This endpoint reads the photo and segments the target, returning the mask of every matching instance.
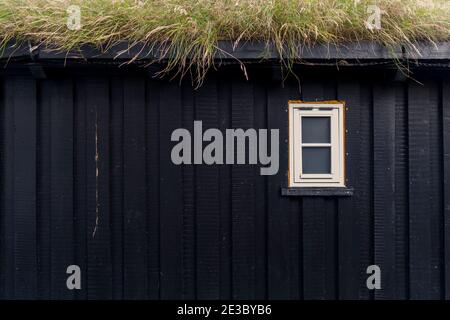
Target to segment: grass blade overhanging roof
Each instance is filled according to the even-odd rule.
[[[298,46],[318,43],[337,44],[344,42],[372,41],[390,47],[401,44],[414,49],[417,42],[426,41],[433,43],[450,40],[450,0],[215,0],[27,0],[0,0],[0,40],[3,44],[12,42],[31,41],[38,45],[55,47],[59,50],[72,50],[86,44],[107,49],[116,43],[125,41],[129,43],[146,43],[160,50],[161,57],[168,61],[166,70],[175,69],[182,73],[192,69],[197,76],[197,81],[201,81],[206,71],[214,65],[214,56],[218,49],[217,44],[219,40],[229,40],[234,42],[261,41],[274,44],[281,58],[289,66],[298,58]],[[81,15],[81,28],[73,31],[67,27],[68,16],[67,9],[71,5],[79,5]],[[372,29],[367,27],[369,5],[377,5],[381,10],[381,29]]]

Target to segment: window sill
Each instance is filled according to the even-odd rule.
[[[281,191],[283,196],[314,196],[327,197],[329,196],[342,197],[353,196],[353,188],[343,187],[282,187]]]

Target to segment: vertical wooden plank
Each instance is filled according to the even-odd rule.
[[[67,290],[66,281],[67,277],[66,270],[69,265],[75,264],[74,259],[74,231],[73,208],[73,89],[71,80],[53,80],[49,83],[50,91],[46,101],[49,105],[50,115],[50,186],[51,198],[50,202],[51,226],[51,298],[62,299],[70,299],[74,298],[74,291]]]
[[[159,201],[160,197],[160,190],[159,186],[160,176],[160,156],[159,152],[160,140],[159,132],[160,126],[159,121],[160,99],[159,95],[160,87],[157,81],[147,81],[147,101],[146,105],[147,111],[147,129],[146,133],[147,139],[147,159],[146,163],[147,169],[147,192],[148,224],[148,261],[149,299],[160,299],[160,205]]]
[[[4,185],[5,161],[5,126],[6,128],[5,119],[5,92],[4,79],[1,79],[0,82],[0,174],[1,172],[0,179],[0,267],[2,271],[0,274],[0,299],[6,299],[5,276],[4,270],[6,258],[5,237],[4,239],[6,225],[4,224],[5,214]]]
[[[390,84],[382,85],[376,84],[373,91],[374,107],[373,115],[374,129],[374,232],[375,258],[375,264],[380,267],[382,276],[381,280],[382,284],[381,290],[375,290],[375,299],[393,299],[395,295],[395,183],[395,92],[394,87]]]
[[[444,278],[444,259],[443,255],[444,245],[443,184],[443,167],[442,156],[443,152],[442,145],[442,125],[441,92],[440,83],[435,79],[430,79],[426,85],[428,89],[429,129],[430,165],[430,198],[429,200],[431,221],[430,219],[431,247],[431,290],[432,299],[443,299],[445,295],[444,287],[442,283]]]
[[[232,210],[232,248],[233,280],[233,299],[251,299],[255,297],[255,276],[254,272],[255,266],[255,192],[254,187],[255,183],[252,170],[246,165],[237,164],[235,159],[235,163],[232,167],[232,188],[231,192]],[[232,85],[232,109],[231,124],[234,129],[240,128],[246,130],[253,127],[253,88],[251,84],[246,83],[239,81],[235,81]],[[246,154],[249,152],[247,147]]]
[[[327,214],[325,206],[325,200],[318,198],[304,198],[302,202],[303,222],[303,259],[304,281],[304,298],[308,300],[326,299],[331,297],[327,297],[327,276],[325,267],[326,263],[326,255],[324,245],[326,235],[325,228],[325,215]]]
[[[183,188],[182,173],[182,168],[172,163],[171,156],[171,150],[174,144],[171,141],[171,135],[174,130],[182,127],[181,96],[181,91],[178,84],[164,82],[160,92],[160,162],[160,211],[161,253],[160,259],[161,267],[161,299],[182,299],[182,238],[183,216],[183,197],[182,192]]]
[[[5,232],[6,226],[4,222],[6,214],[5,213],[5,202],[4,198],[5,186],[4,180],[5,168],[5,161],[6,137],[5,130],[6,126],[5,121],[5,92],[4,79],[1,79],[0,86],[0,174],[0,241],[0,266],[2,271],[0,273],[0,299],[6,299],[5,277],[5,273],[6,249]]]
[[[196,207],[196,228],[197,272],[196,276],[197,284],[197,297],[200,299],[219,299],[219,226],[220,222],[219,201],[219,184],[218,186],[219,173],[217,165],[209,165],[204,164],[196,167],[195,177],[196,187],[195,193]],[[195,93],[195,119],[202,122],[204,132],[210,128],[218,128],[218,112],[217,89],[216,78],[211,76],[207,82]],[[210,143],[205,141],[204,146]]]
[[[252,167],[255,177],[255,255],[256,259],[255,264],[255,278],[256,282],[255,295],[255,299],[267,299],[267,212],[267,176],[260,176],[260,165]],[[253,89],[254,127],[257,132],[261,129],[267,129],[267,98],[264,83],[256,82]],[[298,282],[292,281],[292,285],[298,287]],[[270,143],[270,132],[268,132],[268,143]],[[296,250],[293,256],[298,257],[298,253]],[[298,243],[298,239],[296,239],[293,243]]]
[[[36,298],[37,292],[37,276],[36,211],[36,158],[37,113],[36,90],[36,84],[34,79],[29,78],[16,79],[14,91],[15,93],[14,110],[15,120],[15,131],[14,142],[15,146],[14,186],[15,208],[14,214],[15,218],[15,270],[16,274],[15,281],[15,298],[22,299],[31,299]]]
[[[15,250],[15,298],[20,299],[32,299],[36,297],[37,293],[37,270],[36,217],[36,146],[37,124],[36,84],[34,79],[30,78],[15,78],[14,91],[15,97],[14,106],[15,110],[14,129],[15,158],[14,187],[15,208],[14,212]]]
[[[146,212],[145,157],[145,85],[144,78],[131,76],[124,79],[124,214],[124,298],[129,299],[142,299],[147,297],[148,288],[147,275],[147,246],[146,227],[147,219]]]
[[[303,245],[302,240],[303,236],[302,231],[303,231],[302,226],[303,222],[302,215],[302,199],[289,199],[288,204],[289,225],[288,229],[289,235],[288,241],[289,263],[288,267],[289,271],[290,286],[289,287],[289,299],[294,300],[303,299],[303,285],[304,281],[303,276]]]
[[[87,213],[88,209],[87,204],[87,178],[88,174],[87,163],[87,148],[88,142],[87,129],[88,125],[87,116],[88,103],[87,98],[86,82],[84,77],[76,77],[74,80],[74,119],[73,129],[74,141],[74,165],[73,169],[74,179],[74,241],[77,245],[74,249],[74,257],[75,263],[81,268],[81,284],[82,290],[76,290],[75,295],[76,299],[87,299],[87,278],[88,274],[87,255],[87,240],[88,236]]]
[[[88,276],[87,280],[88,290],[88,299],[112,299],[112,279],[111,253],[110,238],[111,240],[109,203],[110,199],[109,180],[110,171],[109,164],[110,157],[109,150],[109,84],[107,78],[91,76],[86,81],[85,86],[88,104],[87,153],[86,161],[88,170],[87,174],[88,202],[87,218],[88,228],[87,232],[88,242]]]
[[[13,77],[4,80],[4,105],[3,132],[4,145],[3,149],[4,153],[4,162],[2,174],[2,194],[3,192],[2,225],[3,245],[2,249],[3,253],[2,267],[3,283],[2,281],[4,296],[7,299],[14,299],[14,293],[15,264],[14,245],[14,212],[15,208],[14,203],[14,191],[13,187],[14,183],[15,157],[14,130],[15,109],[14,105],[15,93],[14,87],[15,85]]]
[[[431,299],[435,297],[432,289],[433,285],[433,273],[432,240],[431,227],[433,214],[431,204],[431,183],[430,178],[431,174],[430,161],[430,112],[429,108],[430,104],[428,91],[428,87],[414,83],[410,83],[408,90],[409,114],[408,112],[409,126],[409,181],[410,235],[410,297],[413,299]]]
[[[38,263],[38,299],[50,299],[51,268],[50,253],[51,238],[50,227],[50,201],[51,197],[50,188],[50,150],[51,138],[50,125],[51,121],[50,114],[50,104],[45,102],[48,98],[50,94],[50,86],[48,81],[42,81],[38,87],[39,106],[38,109],[38,134],[37,181],[37,188],[38,192],[37,201],[38,219],[37,223]]]
[[[442,125],[443,133],[443,164],[444,174],[443,178],[444,194],[444,220],[445,235],[444,239],[445,243],[444,247],[445,265],[445,299],[450,299],[450,226],[450,79],[448,78],[442,82],[442,105],[443,109],[442,111],[443,127]]]
[[[51,104],[49,99],[52,94],[52,90],[51,81],[45,80],[40,83],[39,90],[39,118],[38,122],[39,138],[39,151],[37,168],[38,202],[38,239],[39,246],[38,251],[38,299],[50,299],[51,295],[51,180],[51,172],[50,168],[51,162]]]
[[[219,291],[219,257],[220,215],[219,190],[219,174],[218,165],[209,165],[203,164],[196,167],[196,192],[196,228],[197,272],[196,276],[197,284],[197,298],[202,299],[216,299],[220,298]],[[217,81],[215,77],[211,75],[208,80],[195,94],[195,119],[202,122],[203,132],[211,128],[217,129],[218,125]],[[210,143],[205,141],[204,146],[208,145]]]
[[[226,299],[230,300],[232,295],[232,262],[231,257],[232,251],[232,239],[231,234],[232,230],[231,207],[231,165],[223,165],[219,167],[220,209],[220,299]],[[219,78],[218,98],[219,104],[219,115],[220,119],[218,128],[224,133],[227,128],[231,128],[231,80],[227,74],[225,74]]]
[[[359,170],[357,170],[358,178],[359,182],[357,196],[354,201],[357,202],[359,222],[358,220],[357,240],[359,243],[359,261],[358,266],[359,299],[373,299],[373,293],[369,291],[366,285],[367,276],[366,271],[368,266],[374,264],[373,253],[373,210],[372,206],[373,202],[373,115],[373,103],[372,84],[363,81],[360,86],[360,102],[358,107],[360,111],[359,142],[359,153],[361,156],[359,160]]]
[[[361,110],[360,101],[360,84],[356,81],[343,79],[337,84],[338,100],[345,102],[345,150],[346,154],[345,159],[345,180],[346,186],[354,188],[354,194],[352,198],[347,197],[338,199],[338,250],[339,268],[338,273],[339,285],[339,299],[359,299],[359,252],[360,244],[358,240],[359,234],[359,216],[360,212],[357,199],[361,197],[359,185],[358,169],[360,165],[360,154],[359,150],[361,130],[360,125],[360,114]]]
[[[123,220],[123,183],[124,179],[123,172],[124,168],[123,159],[123,111],[124,104],[123,99],[123,80],[116,76],[111,78],[110,83],[110,94],[111,112],[110,117],[111,121],[110,134],[110,172],[111,188],[110,192],[111,202],[110,216],[111,222],[111,243],[112,283],[112,299],[123,299],[123,293]]]
[[[3,211],[4,215],[3,219],[4,245],[3,250],[5,259],[2,263],[2,273],[4,273],[4,286],[5,298],[26,299],[32,299],[37,297],[37,264],[36,203],[36,152],[37,118],[36,83],[32,78],[20,77],[11,77],[5,81],[4,102],[4,130],[5,148],[3,180],[5,206]]]
[[[279,130],[279,172],[275,175],[267,176],[267,213],[268,217],[267,236],[267,249],[268,277],[267,290],[269,299],[291,299],[291,286],[299,286],[301,283],[295,283],[295,279],[299,279],[298,274],[301,270],[301,266],[292,266],[291,261],[290,242],[292,238],[292,229],[297,230],[299,226],[291,225],[291,218],[293,214],[301,215],[298,203],[291,199],[286,197],[281,197],[280,187],[287,185],[288,157],[288,115],[287,110],[290,97],[290,91],[282,87],[280,83],[274,83],[270,82],[267,87],[267,116],[268,130]]]
[[[408,242],[409,209],[408,192],[408,145],[407,100],[407,89],[405,83],[395,85],[395,97],[396,101],[395,112],[395,216],[396,214],[395,226],[395,299],[409,299],[409,280],[408,255],[409,251]]]
[[[183,195],[183,253],[182,257],[183,279],[183,299],[195,299],[197,290],[197,284],[196,277],[197,273],[196,266],[196,231],[197,227],[196,222],[196,180],[194,165],[182,165]],[[190,82],[183,81],[182,86],[182,127],[192,133],[194,120],[197,119],[195,112],[195,107],[194,90]]]

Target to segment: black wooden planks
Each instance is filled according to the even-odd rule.
[[[182,255],[183,205],[183,193],[182,168],[172,163],[171,156],[171,149],[174,144],[170,141],[173,130],[182,127],[181,90],[177,82],[164,82],[160,92],[159,118],[160,130],[159,134],[160,144],[160,174],[160,235],[160,268],[161,276],[160,281],[161,299],[180,299],[183,297],[182,290],[182,278],[183,274]]]
[[[444,174],[443,178],[444,186],[444,230],[445,234],[444,239],[444,255],[445,263],[444,267],[445,277],[445,299],[450,299],[450,222],[450,79],[446,78],[442,84],[442,110],[443,126],[442,124],[443,132],[443,162]]]
[[[186,166],[182,168],[183,179],[183,215],[182,256],[182,273],[183,271],[182,281],[183,299],[194,299],[197,295],[197,282],[196,253],[197,249],[196,238],[196,173],[194,166]],[[185,82],[182,85],[182,127],[193,133],[194,121],[196,118],[195,109],[195,92],[189,83]]]
[[[14,82],[14,88],[15,94],[13,108],[15,108],[14,113],[14,142],[15,146],[14,155],[14,228],[15,275],[14,286],[15,298],[22,299],[28,299],[32,298],[36,295],[37,285],[37,259],[36,226],[37,219],[36,212],[36,155],[37,147],[36,143],[37,123],[36,84],[33,79],[27,78],[16,78]]]
[[[37,226],[38,230],[38,236],[37,241],[39,244],[38,253],[39,257],[38,262],[38,272],[39,276],[38,283],[38,295],[39,299],[49,299],[51,296],[51,288],[50,290],[51,279],[50,275],[51,271],[51,261],[50,257],[51,253],[51,234],[50,225],[51,212],[50,205],[51,201],[50,180],[50,167],[51,121],[50,113],[51,107],[48,99],[52,91],[50,82],[43,81],[39,87],[39,94],[38,101],[39,105],[38,116],[38,130],[37,141],[39,148],[37,163],[37,181],[38,195],[37,208],[39,217]]]
[[[432,299],[442,299],[445,295],[444,289],[441,284],[444,276],[444,258],[442,254],[444,243],[444,231],[443,227],[444,223],[443,210],[443,174],[442,170],[443,166],[442,157],[443,150],[442,141],[442,134],[443,130],[442,123],[442,98],[440,84],[437,80],[426,79],[425,84],[428,90],[428,99],[429,119],[430,123],[429,128],[430,162],[430,197],[429,201],[431,210],[430,213],[431,219],[430,223],[431,241],[431,292]]]
[[[254,188],[255,182],[254,172],[248,165],[242,164],[234,164],[231,169],[231,187],[232,233],[232,260],[233,288],[232,297],[235,299],[251,299],[255,297],[255,287],[256,281],[254,273],[256,260],[255,251],[255,192]],[[240,81],[236,81],[232,86],[232,103],[231,126],[234,129],[241,129],[246,130],[253,127],[253,85]]]
[[[15,291],[14,284],[15,257],[14,250],[14,233],[15,229],[13,217],[14,217],[14,166],[15,162],[14,125],[15,112],[14,103],[15,93],[14,86],[14,77],[3,82],[3,98],[4,100],[2,113],[3,117],[2,130],[3,139],[2,192],[2,254],[2,290],[6,299],[13,299]]]
[[[73,127],[74,137],[74,199],[73,207],[74,214],[74,241],[76,244],[74,250],[74,258],[75,264],[79,266],[81,270],[81,282],[82,290],[74,292],[77,299],[87,299],[87,293],[86,287],[88,275],[86,271],[88,267],[87,246],[87,237],[88,231],[87,216],[88,194],[87,190],[88,172],[86,160],[88,152],[87,147],[88,141],[87,126],[88,128],[87,113],[87,104],[88,104],[84,78],[74,78],[74,123]],[[41,162],[44,166],[45,161]]]
[[[279,162],[279,172],[275,175],[267,176],[267,292],[267,298],[276,300],[302,297],[303,291],[301,286],[302,282],[301,275],[303,269],[301,265],[295,263],[297,257],[301,256],[302,250],[300,242],[296,252],[292,249],[292,241],[301,242],[301,228],[300,222],[292,224],[292,219],[297,215],[297,221],[301,220],[301,202],[286,197],[281,197],[281,187],[287,185],[288,157],[287,143],[288,139],[288,101],[297,97],[292,95],[290,90],[284,87],[279,82],[271,82],[267,89],[267,124],[268,130],[279,130],[279,145],[280,149]],[[295,287],[294,292],[290,290]]]
[[[357,171],[359,195],[354,200],[358,208],[358,227],[359,231],[353,231],[358,234],[357,239],[359,239],[359,280],[359,299],[369,299],[373,297],[373,291],[368,290],[366,284],[367,276],[366,271],[368,266],[374,264],[373,241],[373,164],[373,92],[370,82],[363,81],[360,87],[360,102],[359,107],[360,111],[359,142],[359,151],[360,157]]]
[[[358,174],[357,168],[359,168],[361,155],[359,150],[361,130],[360,117],[361,110],[360,91],[360,85],[357,81],[346,80],[339,83],[337,87],[338,100],[345,103],[345,167],[345,180],[346,186],[354,189],[354,195],[350,198],[342,198],[338,199],[338,235],[339,239],[338,244],[339,268],[338,275],[339,299],[357,299],[359,296],[359,274],[361,273],[359,269],[359,252],[360,244],[358,240],[359,230],[359,217],[360,211],[356,199],[360,198],[360,192]]]
[[[256,282],[255,293],[255,299],[267,299],[267,176],[260,176],[260,166],[254,166],[253,170],[255,177],[255,184],[254,188],[255,200],[255,275]],[[267,101],[266,90],[263,83],[258,82],[253,87],[253,106],[254,110],[253,115],[254,126],[255,130],[263,129],[267,129]],[[268,131],[268,145],[270,142],[270,131]],[[291,283],[298,288],[298,283]]]
[[[44,254],[40,264],[42,279],[42,287],[46,288],[50,284],[50,291],[45,290],[42,298],[73,299],[75,291],[69,291],[66,285],[66,271],[69,265],[78,264],[74,256],[74,220],[73,201],[74,197],[73,146],[74,139],[73,134],[74,113],[73,108],[73,83],[69,79],[62,81],[43,81],[40,96],[40,114],[42,130],[40,136],[40,177],[39,181],[40,191],[40,208],[41,222],[39,231],[43,246],[40,248]],[[85,284],[82,280],[82,289]]]
[[[73,78],[64,72],[56,78],[36,82],[25,76],[5,77],[1,94],[1,186],[0,297],[5,298],[77,299],[112,298],[170,298],[369,299],[400,298],[429,299],[448,297],[448,179],[448,99],[449,85],[446,79],[441,83],[431,79],[423,79],[423,84],[383,84],[370,79],[329,78],[324,81],[306,76],[302,79],[303,100],[346,100],[347,158],[347,183],[354,191],[351,197],[285,197],[280,194],[287,181],[287,100],[300,98],[295,82],[278,83],[261,79],[242,82],[231,72],[209,77],[202,88],[195,90],[187,83],[168,82],[136,74],[123,77],[91,74]],[[203,120],[203,129],[218,128],[224,133],[227,128],[280,129],[280,168],[277,175],[264,177],[259,174],[259,165],[175,166],[171,160],[171,133],[177,128],[192,129],[193,120]],[[369,291],[366,286],[366,267],[372,264],[381,265],[382,291]],[[66,288],[66,267],[72,264],[81,266],[82,290],[71,291]]]
[[[220,166],[219,171],[220,215],[220,270],[219,274],[220,280],[220,299],[231,299],[232,295],[232,262],[231,258],[232,254],[232,226],[231,203],[231,166]],[[218,81],[218,92],[219,114],[220,120],[218,127],[222,132],[231,127],[231,114],[232,110],[231,85],[228,77],[221,77]]]
[[[123,174],[124,168],[123,157],[123,115],[124,111],[123,92],[123,80],[116,76],[111,78],[109,82],[110,114],[110,132],[109,136],[110,146],[110,200],[111,252],[111,269],[112,277],[111,281],[112,287],[112,299],[123,299],[123,278],[122,276],[124,268],[123,263],[123,203]]]
[[[196,213],[195,218],[196,258],[196,295],[198,299],[218,299],[220,296],[219,283],[220,245],[220,218],[219,169],[218,165],[211,165],[203,164],[196,167],[195,172],[195,201]],[[195,120],[202,121],[203,133],[210,128],[217,129],[219,124],[219,110],[217,84],[217,79],[212,75],[210,81],[195,92]],[[204,142],[203,146],[207,146],[210,142]]]
[[[381,270],[381,290],[375,290],[375,299],[393,299],[395,296],[395,111],[395,89],[392,85],[380,84],[375,84],[373,91],[373,122],[374,138],[373,142],[374,168],[374,238],[374,246],[375,264],[379,266]]]
[[[87,248],[88,252],[87,271],[88,299],[112,299],[112,291],[111,236],[110,201],[110,109],[109,82],[107,78],[101,77],[91,77],[85,80],[85,87],[88,104],[87,109],[87,142],[86,149],[87,185]]]
[[[395,216],[395,281],[395,299],[407,299],[409,296],[409,274],[408,269],[409,243],[408,239],[409,229],[409,222],[408,179],[408,141],[407,100],[407,88],[405,83],[395,84],[395,97],[396,101],[395,112]]]
[[[147,297],[148,288],[147,275],[147,246],[146,235],[147,213],[145,195],[146,195],[145,164],[146,160],[145,141],[145,78],[135,76],[133,77],[127,77],[124,82],[123,94],[124,100],[124,159],[123,206],[124,226],[124,298],[129,299],[143,299]]]
[[[154,81],[147,81],[146,86],[146,143],[147,147],[146,152],[147,161],[146,162],[146,182],[147,188],[146,192],[147,200],[147,217],[148,221],[147,228],[147,240],[148,246],[147,250],[148,262],[148,299],[156,299],[160,298],[160,258],[161,254],[160,249],[160,190],[159,186],[160,182],[159,170],[160,164],[160,148],[159,133],[160,127],[159,122],[160,102],[159,93],[160,87],[158,83]]]
[[[436,210],[438,204],[432,202],[440,196],[435,194],[434,160],[435,146],[438,142],[432,140],[433,130],[430,126],[436,126],[436,123],[430,124],[433,117],[432,112],[435,108],[435,99],[429,87],[434,85],[428,81],[425,86],[410,82],[408,90],[409,111],[408,115],[409,123],[409,201],[410,215],[409,236],[410,250],[409,254],[410,262],[410,298],[415,299],[435,299],[440,297],[439,286],[440,269],[438,256],[440,237],[439,232],[436,233],[439,221],[435,219],[441,214]]]
[[[26,77],[10,77],[4,84],[3,124],[4,144],[3,150],[4,154],[4,162],[2,176],[4,191],[3,201],[4,201],[2,225],[4,234],[2,243],[4,252],[2,262],[2,270],[4,270],[3,287],[5,298],[28,299],[36,297],[38,284],[37,263],[38,254],[37,241],[37,212],[36,208],[37,202],[36,196],[37,174],[36,170],[37,150],[36,140],[37,128],[37,119],[36,84],[34,80]]]

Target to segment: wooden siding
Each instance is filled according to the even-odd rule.
[[[399,82],[367,76],[363,71],[348,75],[344,72],[301,75],[301,92],[297,81],[287,81],[284,85],[269,76],[254,77],[246,82],[237,71],[212,73],[199,90],[193,90],[190,83],[153,79],[140,72],[117,75],[99,71],[83,74],[67,71],[46,79],[34,79],[29,75],[2,72],[0,95],[0,298],[13,299],[407,299],[438,299],[450,297],[450,73],[424,73],[421,85],[415,81]],[[351,197],[281,196],[281,188],[287,184],[287,101],[296,100],[346,100],[346,163],[347,185],[355,190]],[[277,175],[261,176],[257,165],[194,165],[176,166],[170,160],[172,130],[182,127],[193,130],[193,120],[203,120],[203,128],[258,128],[280,129],[280,167]],[[373,293],[366,288],[366,267],[372,264],[380,265],[382,273],[382,289]],[[66,290],[66,266],[78,264],[82,271],[82,290]]]

